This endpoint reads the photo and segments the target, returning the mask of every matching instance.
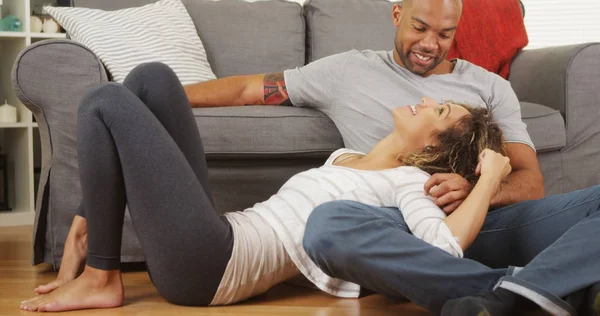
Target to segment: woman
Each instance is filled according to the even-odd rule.
[[[244,211],[219,216],[213,207],[207,183],[207,169],[201,140],[183,89],[174,73],[165,65],[154,63],[135,68],[122,85],[109,83],[92,90],[83,100],[79,110],[78,153],[83,198],[79,214],[69,234],[62,266],[57,280],[36,290],[40,295],[22,303],[21,309],[32,311],[57,311],[121,306],[123,299],[123,286],[119,269],[121,238],[124,210],[127,203],[154,284],[160,294],[171,303],[198,306],[231,304],[262,293],[275,285],[301,273],[323,290],[338,296],[347,296],[346,290],[356,285],[328,277],[309,260],[301,245],[306,218],[318,204],[338,199],[348,199],[385,206],[399,206],[415,235],[457,256],[473,241],[485,217],[491,198],[510,171],[509,159],[487,147],[502,152],[501,132],[497,126],[491,125],[486,110],[474,109],[448,102],[441,105],[426,99],[423,104],[396,108],[393,113],[396,128],[367,154],[341,149],[332,154],[324,166],[300,173],[293,177],[271,198]],[[472,193],[456,211],[447,217],[422,190],[428,175],[423,170],[430,172],[457,172],[476,184]],[[87,250],[87,261],[81,276],[74,278]]]

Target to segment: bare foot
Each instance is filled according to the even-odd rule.
[[[65,243],[64,253],[57,278],[53,281],[47,284],[38,286],[34,290],[36,294],[46,294],[67,283],[75,279],[82,271],[87,254],[87,233],[86,220],[82,217],[76,216],[74,220]]]
[[[114,270],[106,271],[93,268],[89,266],[85,266],[84,272],[76,279],[61,286],[50,293],[36,296],[21,303],[20,309],[28,311],[51,312],[99,308],[110,308],[122,306],[124,293],[120,270]]]

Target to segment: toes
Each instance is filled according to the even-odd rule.
[[[41,312],[48,312],[61,311],[60,306],[60,305],[58,302],[54,301],[55,302],[46,303],[40,306],[39,305],[38,311]]]
[[[30,311],[35,311],[37,310],[37,306],[33,304],[27,303],[23,303],[25,304],[21,304],[20,308],[21,310]]]
[[[31,298],[27,300],[21,302],[21,304],[25,304],[25,305],[37,302],[38,301],[41,299],[41,296],[37,296],[32,298]]]
[[[39,300],[35,302],[35,304],[34,309],[39,312],[49,311],[48,308],[48,306],[56,303],[54,300],[46,295],[43,295],[42,299]]]
[[[46,295],[40,295],[29,299],[22,302],[21,303],[21,309],[23,309],[29,311],[35,311],[37,310],[39,305],[43,303],[46,299]]]

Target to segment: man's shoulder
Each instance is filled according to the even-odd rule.
[[[474,74],[479,76],[489,78],[490,80],[507,82],[507,80],[495,73],[491,72],[484,68],[468,61],[467,60],[457,59],[457,63],[460,64],[461,72]]]
[[[471,81],[486,85],[495,86],[505,87],[510,86],[509,82],[498,74],[491,72],[484,68],[478,65],[472,63],[466,60],[457,59],[457,65],[460,69],[460,75],[464,76],[469,77]]]
[[[321,60],[328,60],[332,62],[337,62],[342,61],[346,62],[350,60],[356,62],[361,61],[367,62],[372,61],[379,62],[383,61],[388,58],[389,51],[360,50],[352,49],[347,51],[335,54],[321,58]]]

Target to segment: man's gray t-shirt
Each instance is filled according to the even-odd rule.
[[[287,70],[284,73],[289,98],[294,106],[316,108],[328,115],[339,129],[346,147],[366,153],[379,141],[389,134],[395,128],[391,112],[395,107],[418,104],[424,95],[440,102],[447,100],[466,103],[476,106],[486,106],[490,109],[494,119],[501,129],[507,142],[522,143],[534,148],[533,144],[526,130],[526,125],[522,122],[519,102],[508,81],[478,66],[463,60],[457,60],[453,72],[449,74],[421,77],[400,66],[394,61],[392,51],[351,51],[326,57],[299,68]]]

